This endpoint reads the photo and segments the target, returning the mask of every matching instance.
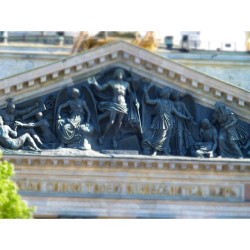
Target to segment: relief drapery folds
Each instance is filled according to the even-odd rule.
[[[74,87],[66,87],[56,92],[17,104],[10,97],[6,101],[6,107],[0,110],[1,121],[0,126],[0,146],[4,151],[26,150],[41,151],[65,148],[103,152],[107,150],[124,152],[128,154],[132,151],[147,155],[172,155],[176,156],[245,158],[250,157],[249,125],[239,120],[234,112],[223,103],[215,103],[213,110],[197,104],[192,96],[187,94],[183,94],[169,87],[158,87],[157,83],[122,68],[110,68],[83,80],[74,82]]]

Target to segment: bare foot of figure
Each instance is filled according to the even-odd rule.
[[[156,150],[150,155],[152,156],[156,156],[157,155],[157,151]]]

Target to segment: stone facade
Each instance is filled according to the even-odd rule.
[[[245,52],[238,52],[198,51],[190,51],[189,53],[173,52],[168,52],[161,50],[158,53],[163,56],[176,62],[180,63],[200,72],[227,82],[249,91],[250,89],[250,80],[249,73],[250,63],[249,65],[250,55]]]
[[[34,46],[21,43],[19,44],[11,44],[13,45],[0,44],[0,54],[1,52],[0,61],[1,70],[0,75],[0,79],[2,79],[31,70],[35,68],[38,68],[56,61],[62,59],[66,57],[70,54],[71,46],[66,46],[60,47],[62,46],[44,45],[38,45]]]
[[[93,75],[103,69],[112,65],[121,66],[129,71],[132,66],[134,73],[150,79],[155,82],[161,87],[168,85],[172,85],[176,89],[183,93],[189,93],[200,103],[205,106],[212,107],[215,102],[220,101],[224,102],[230,106],[243,119],[249,121],[250,114],[249,107],[250,103],[249,98],[249,93],[235,86],[232,86],[220,80],[201,73],[152,53],[143,49],[137,47],[125,42],[120,41],[103,46],[66,59],[37,69],[4,79],[0,80],[1,91],[3,95],[0,99],[0,106],[4,106],[5,99],[8,97],[13,97],[17,103],[26,100],[30,93],[35,97],[41,95],[41,88],[45,91],[54,91],[60,87],[67,86],[71,82],[73,77],[86,78]]]
[[[80,217],[141,218],[216,218],[232,217],[245,218],[250,216],[249,194],[250,188],[250,166],[248,160],[211,159],[203,160],[191,158],[157,157],[153,158],[142,156],[131,157],[127,156],[84,157],[64,157],[48,156],[38,157],[31,155],[24,156],[9,155],[4,158],[15,164],[16,174],[15,180],[20,190],[21,195],[27,200],[29,204],[37,206],[36,217]]]
[[[19,186],[21,195],[32,205],[37,206],[36,217],[86,217],[91,218],[101,217],[124,218],[211,218],[250,217],[249,199],[250,195],[250,166],[249,159],[231,159],[225,158],[203,159],[185,157],[159,156],[154,157],[141,155],[115,154],[109,152],[105,154],[91,151],[67,150],[68,154],[55,151],[45,150],[41,153],[8,153],[3,157],[15,164],[16,170],[15,180]],[[154,82],[157,87],[170,87],[184,94],[192,95],[196,102],[206,108],[212,108],[216,101],[223,102],[236,112],[240,119],[246,123],[249,129],[250,117],[250,104],[249,93],[242,89],[201,73],[135,46],[124,42],[115,42],[54,63],[46,66],[4,79],[0,80],[0,106],[5,107],[6,98],[14,98],[17,104],[48,94],[54,93],[65,87],[73,86],[79,81],[83,81],[103,70],[114,67],[120,67],[128,71],[132,68],[136,75],[147,78]]]

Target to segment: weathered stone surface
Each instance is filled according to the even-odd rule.
[[[138,151],[130,150],[101,150],[101,153],[111,155],[116,154],[120,155],[118,154],[125,155],[138,155],[139,153]]]
[[[60,156],[42,155],[38,157],[33,155],[20,156],[14,155],[6,155],[4,159],[9,160],[15,164],[16,173],[15,180],[20,189],[20,193],[30,205],[37,206],[36,217],[98,217],[121,218],[233,218],[250,218],[250,207],[248,203],[249,194],[250,169],[249,161],[245,160],[221,159],[207,159],[199,160],[183,157],[160,157],[115,155],[111,157],[107,155],[77,156],[71,153],[71,155]],[[217,164],[223,168],[216,168]],[[236,166],[233,170],[230,166]]]
[[[173,218],[185,218],[199,217],[208,218],[231,217],[250,217],[250,208],[247,202],[249,198],[250,168],[249,159],[236,159],[222,158],[204,159],[176,156],[149,156],[133,154],[126,148],[121,152],[108,151],[100,153],[101,149],[110,149],[99,146],[98,141],[100,134],[96,133],[91,142],[92,150],[81,150],[68,147],[68,143],[62,148],[46,150],[31,153],[23,150],[6,150],[5,158],[15,164],[16,168],[15,180],[20,188],[20,192],[30,204],[38,206],[36,216],[55,217],[73,216],[88,217],[105,217],[136,218],[140,217]],[[70,96],[65,87],[71,87],[81,82],[85,84],[90,76],[97,75],[104,70],[109,70],[118,66],[129,73],[132,69],[135,76],[144,77],[151,80],[159,90],[170,86],[181,93],[189,93],[198,105],[203,106],[210,112],[216,101],[230,102],[230,108],[237,113],[241,119],[249,124],[250,119],[249,100],[249,93],[243,90],[219,80],[195,71],[132,45],[122,42],[117,42],[66,59],[44,67],[0,81],[2,89],[6,95],[0,97],[0,105],[4,105],[6,97],[14,98],[20,105],[31,97],[36,98],[46,95],[44,103],[49,107],[54,107],[48,95],[60,96],[55,100],[64,100],[59,104],[67,103]],[[139,144],[137,139],[130,133],[123,135],[124,142],[117,137],[118,150],[132,142],[136,152]],[[57,121],[61,119],[61,113],[55,108],[51,114],[56,116]],[[52,142],[51,148],[57,148],[61,142]],[[151,96],[147,102],[153,102],[156,98]],[[108,136],[105,142],[109,146],[111,140]],[[123,91],[128,90],[127,86],[124,82]],[[141,96],[141,100],[146,96],[144,91]],[[55,120],[49,116],[53,125]],[[64,116],[64,122],[70,117]],[[150,112],[146,115],[156,115]]]
[[[245,187],[245,201],[250,201],[250,184],[246,184]]]
[[[211,202],[177,201],[179,200],[144,200],[143,202],[139,199],[117,199],[111,198],[107,199],[103,198],[86,198],[76,197],[72,198],[56,197],[51,198],[47,196],[42,197],[28,196],[23,196],[25,200],[27,200],[29,205],[33,205],[37,207],[37,217],[56,218],[177,218],[204,218],[249,218],[250,210],[250,205],[237,202],[232,203],[224,202],[217,203]]]

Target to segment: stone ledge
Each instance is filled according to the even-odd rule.
[[[65,218],[69,217],[80,218],[250,218],[250,203],[233,203],[223,202],[219,203],[215,202],[198,202],[190,201],[146,200],[142,201],[137,199],[126,199],[122,200],[118,199],[104,199],[100,198],[96,199],[86,198],[42,197],[22,196],[27,201],[29,205],[38,207],[34,217],[44,217]]]
[[[5,155],[4,159],[10,161],[15,164],[15,175],[14,179],[18,186],[21,195],[27,200],[30,205],[37,206],[36,217],[63,217],[67,216],[84,217],[135,218],[139,217],[152,218],[221,218],[250,217],[249,193],[250,173],[249,159],[240,160],[219,158],[215,159],[202,159],[183,157],[172,157],[160,156],[154,157],[139,155],[107,155],[97,154],[90,156],[83,150],[81,155],[69,155],[59,156],[35,154]]]
[[[106,155],[96,152],[96,155],[90,156],[86,155],[86,151],[82,151],[82,154],[78,155],[70,155],[58,156],[36,154],[4,155],[4,159],[9,161],[18,166],[24,166],[32,168],[43,165],[49,167],[54,165],[54,168],[63,166],[68,167],[88,167],[124,169],[159,169],[184,172],[187,171],[200,171],[210,173],[250,173],[250,160],[248,159],[213,158],[209,159],[204,159],[188,157],[160,156],[153,157],[149,156],[141,155]]]

